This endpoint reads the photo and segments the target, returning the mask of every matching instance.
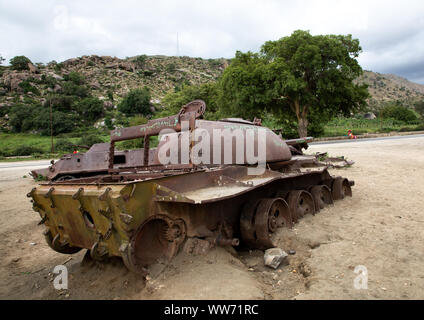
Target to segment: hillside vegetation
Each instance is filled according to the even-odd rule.
[[[18,148],[31,143],[30,135],[45,136],[50,135],[50,116],[52,116],[53,130],[59,149],[69,151],[73,143],[81,142],[76,139],[84,136],[99,137],[105,140],[109,130],[115,127],[141,124],[146,122],[148,118],[162,116],[175,112],[188,97],[203,98],[202,93],[208,105],[207,118],[217,119],[220,115],[215,101],[208,101],[214,83],[222,74],[231,61],[227,59],[208,59],[185,57],[149,56],[144,55],[122,59],[116,57],[92,55],[69,59],[60,63],[53,61],[47,64],[35,63],[20,57],[14,61],[16,65],[0,66],[0,130],[3,148],[0,152],[0,156],[20,155],[49,152],[48,139],[42,139],[43,143],[34,146],[34,150]],[[416,84],[398,76],[364,71],[363,75],[355,81],[368,84],[369,88],[368,111],[372,111],[378,115],[382,107],[390,103],[412,108],[417,101],[424,101],[424,85]],[[345,122],[336,119],[328,125],[339,128],[327,130],[326,135],[340,131]],[[279,125],[270,115],[264,115],[265,124],[275,126]],[[406,127],[400,124],[397,125],[389,128]],[[196,90],[190,90],[194,84]]]

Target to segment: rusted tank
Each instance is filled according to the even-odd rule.
[[[44,176],[45,180],[27,194],[33,203],[33,209],[41,215],[41,223],[46,226],[45,237],[50,247],[61,253],[71,254],[85,248],[93,259],[100,260],[113,256],[122,257],[124,263],[131,271],[146,274],[152,265],[165,264],[184,246],[187,251],[201,251],[217,245],[264,249],[273,247],[271,234],[281,227],[290,228],[306,214],[315,214],[323,207],[352,194],[351,187],[354,183],[345,178],[330,176],[327,166],[352,164],[341,158],[331,159],[322,154],[308,156],[301,153],[311,138],[284,140],[274,132],[261,126],[260,120],[224,119],[220,121],[207,121],[202,118],[206,107],[204,101],[196,100],[184,106],[177,115],[160,119],[150,120],[146,125],[112,130],[110,143],[95,144],[85,153],[66,155],[46,169],[32,172],[33,176]],[[214,135],[209,144],[209,154],[204,150],[192,156],[197,144],[193,134],[200,128],[205,135],[216,130],[224,130],[225,134],[218,140]],[[184,162],[182,151],[176,163],[162,163],[161,150],[172,141],[178,151],[186,148],[191,155]],[[248,171],[256,166],[248,161],[248,147],[257,154],[263,149],[259,137],[259,130],[265,138],[264,168],[260,173]],[[115,150],[115,144],[120,141],[140,138],[144,139],[144,148],[131,150]],[[254,133],[251,142],[241,139],[243,152],[237,155],[237,138],[250,130]],[[150,147],[150,136],[162,136],[157,147]],[[233,146],[232,151],[228,157],[224,146]],[[184,146],[185,133],[188,133],[188,146]],[[211,160],[199,163],[198,157]],[[168,129],[169,133],[163,135],[163,129]]]

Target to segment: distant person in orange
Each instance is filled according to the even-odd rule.
[[[76,149],[74,149],[73,154],[77,154],[78,152],[78,150]]]
[[[349,139],[357,139],[357,136],[353,135],[352,130],[348,130],[348,135]]]

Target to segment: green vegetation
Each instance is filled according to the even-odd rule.
[[[309,32],[298,30],[288,37],[275,41],[268,41],[262,47],[260,53],[245,53],[237,52],[230,66],[224,71],[220,84],[222,92],[220,105],[226,112],[251,118],[260,115],[261,111],[266,110],[270,111],[278,118],[296,120],[299,136],[306,136],[309,124],[314,122],[316,127],[339,114],[348,115],[352,112],[359,111],[365,107],[368,96],[367,86],[355,84],[354,80],[362,74],[362,70],[356,59],[361,51],[358,39],[352,39],[351,35],[346,36],[338,35],[326,35],[312,36]]]
[[[214,83],[207,83],[205,84],[189,86],[184,86],[180,88],[174,92],[169,93],[163,98],[162,102],[167,108],[157,115],[157,117],[163,117],[175,114],[181,109],[181,107],[191,101],[198,99],[204,100],[207,106],[205,118],[212,120],[216,120],[220,118],[221,114],[220,114],[217,102],[218,98],[218,86]]]
[[[421,94],[402,80],[390,82],[397,76],[386,76],[367,71],[361,76],[362,70],[356,60],[361,50],[358,40],[349,35],[327,35],[313,36],[309,32],[298,30],[288,37],[264,43],[259,52],[237,52],[234,59],[208,59],[181,57],[148,56],[143,55],[123,60],[113,57],[82,57],[59,63],[53,61],[46,65],[36,64],[39,71],[35,74],[12,72],[8,70],[27,70],[30,60],[23,56],[14,57],[11,61],[11,66],[0,66],[0,128],[1,144],[0,157],[16,155],[38,155],[50,152],[50,126],[52,122],[56,153],[72,152],[74,145],[90,146],[97,142],[108,141],[109,131],[116,128],[144,124],[150,119],[176,114],[185,103],[201,98],[207,105],[205,119],[216,120],[226,117],[240,117],[250,120],[261,117],[263,125],[275,129],[281,129],[285,138],[292,138],[309,135],[317,137],[324,136],[345,135],[350,128],[356,135],[367,132],[379,132],[417,130],[424,127],[424,101]],[[118,148],[127,149],[143,146],[143,140],[116,143]],[[367,120],[350,115],[371,110],[379,117],[375,120]],[[368,97],[367,86],[361,83],[368,83],[373,96],[365,103]],[[0,55],[0,64],[4,60]]]
[[[323,124],[338,115],[348,116],[351,112],[356,112],[365,108],[368,95],[367,86],[354,83],[355,79],[362,74],[362,70],[356,59],[361,51],[359,41],[350,36],[335,35],[313,36],[308,32],[299,30],[288,36],[276,41],[268,41],[263,45],[260,53],[243,53],[238,51],[230,65],[216,83],[183,88],[172,94],[167,95],[163,100],[169,112],[195,98],[201,98],[207,102],[209,115],[240,117],[248,119],[263,118],[268,114],[277,119],[281,127],[292,136],[297,132],[298,137],[309,134],[319,135],[324,132]]]
[[[350,118],[342,118],[336,118],[328,122],[325,127],[322,136],[330,137],[347,135],[347,132],[350,128],[355,136],[356,135],[371,133],[383,133],[395,131],[414,131],[423,130],[424,128],[422,125],[420,126],[418,121],[405,122],[389,118],[383,119],[384,118],[370,120],[366,119]]]
[[[28,64],[31,63],[31,60],[24,56],[15,56],[14,58],[10,59],[10,64],[13,70],[17,70],[19,71],[24,70],[28,70],[29,69]]]
[[[422,121],[424,121],[424,100],[422,101],[420,101],[415,104],[415,110],[420,116]]]
[[[129,92],[118,106],[119,111],[128,115],[133,115],[137,114],[148,115],[152,114],[150,107],[150,97],[151,99],[150,90],[146,87],[142,88],[134,89]]]
[[[135,63],[137,67],[137,68],[142,69],[144,68],[146,62],[147,56],[145,55],[140,55],[135,58]]]
[[[28,134],[10,134],[0,133],[0,157],[22,156],[33,155],[46,154],[50,152],[51,148],[51,142],[50,138],[38,135]]]
[[[403,123],[408,123],[413,122],[418,120],[418,118],[414,111],[408,108],[391,103],[383,107],[383,108],[380,112],[380,116],[384,119],[393,119]]]

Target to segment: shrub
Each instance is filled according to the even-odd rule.
[[[15,56],[14,58],[10,59],[10,63],[13,70],[17,70],[19,71],[24,70],[29,70],[28,63],[31,63],[30,59],[24,56]]]
[[[130,119],[129,120],[129,124],[130,126],[134,126],[146,124],[148,120],[145,117],[141,116],[136,116]]]
[[[417,103],[416,102],[415,108],[416,112],[420,115],[423,120],[424,118],[424,100],[422,101],[421,101]]]
[[[22,146],[18,146],[10,153],[15,156],[27,156],[39,153],[43,153],[43,151],[42,149],[38,147],[25,145],[20,145]]]
[[[57,111],[52,112],[52,121],[53,135],[71,132],[75,128],[76,124],[76,119],[75,115],[63,112]],[[50,135],[50,113],[48,109],[44,107],[41,107],[34,110],[34,116],[35,116],[33,128],[41,133],[41,134],[46,136]]]
[[[175,72],[176,68],[176,65],[173,63],[169,63],[171,64],[167,64],[165,68],[166,72],[171,73]]]
[[[58,139],[55,144],[55,150],[58,151],[68,152],[72,152],[74,147],[72,142],[70,140],[66,139]]]
[[[406,123],[412,122],[417,120],[418,119],[415,113],[410,109],[402,106],[394,105],[387,105],[381,110],[380,114],[382,118],[389,118],[397,120]]]
[[[138,69],[139,67],[140,69],[144,68],[147,56],[145,55],[140,55],[135,58],[135,63]]]
[[[78,142],[77,144],[80,145],[82,145],[90,147],[94,144],[98,143],[102,143],[104,142],[102,138],[99,136],[92,134],[94,135],[89,135],[81,137]]]
[[[10,110],[9,114],[10,118],[9,120],[9,124],[12,128],[12,132],[22,132],[30,130],[34,128],[34,112],[32,107],[25,105],[14,105]]]
[[[137,114],[148,115],[152,113],[150,109],[150,91],[147,87],[143,87],[145,88],[132,89],[118,106],[119,111],[129,115]]]
[[[77,110],[84,120],[86,120],[90,122],[93,122],[99,118],[103,115],[103,102],[97,98],[95,97],[89,97],[82,99],[77,105]]]
[[[107,115],[105,118],[104,122],[106,127],[110,130],[113,130],[115,128],[111,117],[110,115]]]
[[[68,81],[63,84],[63,93],[66,95],[73,96],[77,96],[83,98],[89,96],[89,91],[87,87],[83,85],[78,85],[71,81]]]
[[[19,86],[23,89],[24,93],[32,92],[36,95],[40,95],[40,93],[37,87],[33,86],[29,80],[25,80],[21,82],[20,81]]]
[[[110,101],[112,102],[114,101],[113,92],[113,91],[109,89],[108,91],[107,89],[107,95]]]
[[[48,87],[53,88],[54,88],[57,82],[57,80],[51,76],[50,75],[46,76],[44,73],[41,77],[41,82],[47,85]]]
[[[44,104],[44,107],[50,107],[50,102],[53,110],[56,111],[68,112],[72,111],[73,107],[74,99],[72,96],[59,95],[55,95],[47,98]]]
[[[64,78],[66,81],[70,81],[77,85],[81,85],[85,83],[85,79],[83,75],[81,73],[75,72],[70,72],[69,74],[64,76]]]

